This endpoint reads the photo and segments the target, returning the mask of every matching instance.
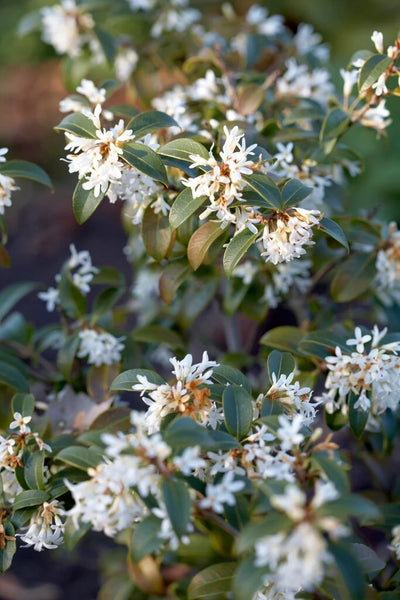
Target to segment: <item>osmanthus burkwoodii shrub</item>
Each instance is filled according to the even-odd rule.
[[[0,514],[0,567],[9,568],[18,542],[40,551],[65,545],[70,551],[89,530],[101,532],[126,548],[124,561],[111,555],[100,599],[155,599],[307,600],[392,600],[400,595],[400,491],[394,456],[399,419],[400,343],[398,308],[400,300],[400,236],[396,223],[385,223],[361,207],[356,215],[345,211],[346,181],[359,174],[363,161],[351,148],[351,129],[361,126],[383,136],[391,122],[386,98],[398,95],[400,40],[387,47],[378,30],[342,71],[343,89],[337,92],[330,79],[328,49],[309,25],[301,24],[293,34],[282,17],[254,4],[242,17],[226,2],[220,14],[203,14],[184,0],[64,0],[22,20],[20,34],[36,29],[64,63],[65,83],[72,93],[59,103],[63,118],[54,129],[66,139],[64,162],[75,186],[72,203],[77,222],[85,223],[103,202],[119,203],[127,242],[124,251],[134,270],[129,284],[116,267],[94,264],[88,250],[69,245],[69,254],[49,289],[19,282],[0,291],[0,457],[2,490]],[[23,161],[7,161],[0,150],[0,213],[8,212],[18,176],[50,184],[43,170]],[[36,329],[14,306],[34,289],[55,322]],[[2,213],[1,263],[8,267],[5,220]]]

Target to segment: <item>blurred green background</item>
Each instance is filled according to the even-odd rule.
[[[58,158],[62,153],[62,140],[51,131],[58,118],[57,103],[64,93],[58,60],[51,48],[40,41],[39,34],[33,34],[20,38],[16,36],[17,24],[24,15],[46,5],[56,3],[43,0],[0,0],[0,70],[2,77],[2,85],[0,91],[0,144],[11,147],[10,155],[40,161],[53,177],[61,177],[65,171]],[[341,87],[339,68],[345,66],[353,52],[362,48],[373,48],[370,36],[374,29],[382,30],[386,46],[394,42],[400,28],[400,1],[396,0],[273,0],[267,2],[261,0],[259,4],[267,7],[271,13],[279,13],[285,16],[287,24],[294,29],[301,22],[311,23],[329,45],[332,57],[331,67],[333,80]],[[347,199],[353,210],[368,209],[379,206],[378,216],[384,220],[392,219],[400,221],[400,102],[395,98],[387,103],[392,112],[393,123],[389,128],[387,137],[377,140],[375,132],[369,131],[353,130],[347,134],[347,141],[365,160],[365,168],[362,176],[351,182],[348,189]],[[194,0],[193,5],[204,11],[219,11],[224,3],[213,0]],[[243,14],[253,2],[249,0],[237,0],[232,2],[238,13]],[[30,122],[22,116],[24,112],[30,116]]]

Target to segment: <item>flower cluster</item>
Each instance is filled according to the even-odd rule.
[[[109,365],[119,362],[121,359],[121,353],[124,349],[124,344],[121,342],[126,338],[122,337],[118,338],[104,331],[99,332],[93,329],[87,328],[79,332],[80,345],[77,355],[80,358],[87,357],[88,363],[98,367],[104,364]]]
[[[99,271],[92,263],[92,259],[88,250],[77,251],[75,246],[71,243],[70,248],[71,255],[66,264],[67,269],[73,285],[79,289],[81,293],[85,295],[90,292],[90,285],[95,275]],[[44,292],[39,292],[38,297],[42,300],[46,302],[46,309],[50,312],[54,311],[55,307],[59,305],[60,301],[59,290],[57,287],[50,287]],[[57,283],[61,282],[61,274],[54,276]]]
[[[383,248],[378,251],[376,262],[376,267],[377,273],[375,279],[375,287],[376,293],[379,298],[387,307],[395,303],[400,304],[400,234],[395,223],[390,223],[388,233],[387,239]]]
[[[317,210],[309,210],[297,207],[289,209],[283,212],[278,212],[272,215],[264,226],[261,239],[264,250],[261,255],[266,257],[266,261],[275,265],[282,262],[288,262],[307,253],[304,247],[314,244],[313,237],[313,228],[318,225],[322,214]]]
[[[325,359],[329,373],[325,383],[326,390],[321,398],[326,404],[329,411],[337,409],[346,409],[349,394],[353,393],[357,398],[354,407],[366,411],[370,411],[375,415],[382,413],[387,409],[396,410],[399,403],[400,359],[397,355],[400,350],[400,342],[394,342],[382,344],[382,340],[387,333],[387,329],[380,331],[375,325],[370,334],[363,335],[359,326],[355,330],[355,337],[347,340],[346,345],[351,346],[356,346],[356,351],[346,355],[338,346],[335,350],[335,356],[329,356]],[[365,347],[370,344],[369,350]]]
[[[172,386],[167,383],[161,385],[149,381],[146,376],[138,375],[138,383],[133,385],[132,389],[141,393],[144,401],[149,407],[146,413],[146,418],[150,432],[158,431],[162,419],[170,413],[176,413],[194,418],[204,425],[209,424],[215,427],[221,417],[220,412],[210,397],[210,391],[204,384],[210,383],[214,367],[218,364],[214,361],[210,361],[207,352],[203,352],[201,363],[193,364],[193,356],[189,354],[181,361],[171,357],[170,361],[174,368],[172,372],[175,376],[177,382]],[[148,392],[148,396],[143,395]]]
[[[216,213],[216,217],[224,226],[237,222],[237,214],[229,207],[233,202],[242,198],[241,190],[245,187],[246,182],[242,175],[251,175],[256,164],[247,157],[255,154],[253,150],[258,146],[255,144],[247,147],[243,134],[239,133],[239,129],[235,126],[231,131],[224,127],[226,139],[221,152],[219,154],[222,161],[218,162],[211,151],[208,160],[198,155],[189,156],[193,162],[190,168],[200,168],[206,172],[194,178],[183,180],[184,185],[190,188],[194,198],[205,196],[209,198],[210,204],[200,216],[201,219],[205,219],[211,214]]]
[[[6,208],[12,205],[11,197],[11,193],[19,188],[15,186],[15,181],[13,178],[3,174],[0,171],[0,215],[4,214]],[[8,148],[0,148],[0,163],[6,162],[5,154],[8,152]]]
[[[64,542],[63,535],[65,525],[61,517],[66,514],[61,505],[56,499],[51,502],[44,502],[37,510],[31,518],[28,528],[24,533],[18,533],[17,536],[25,543],[25,547],[33,547],[34,550],[41,551],[44,549],[56,549]]]

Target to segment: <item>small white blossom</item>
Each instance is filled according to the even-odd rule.
[[[106,332],[98,332],[92,329],[85,329],[79,332],[80,343],[79,350],[77,354],[79,358],[87,357],[88,363],[96,366],[100,366],[103,364],[111,365],[121,360],[121,353],[124,349],[124,345],[121,341],[125,339],[124,337],[117,338]]]
[[[26,425],[31,421],[32,417],[31,416],[27,416],[23,417],[20,412],[15,412],[13,416],[14,420],[10,423],[9,428],[12,429],[19,429],[20,433],[30,433],[30,428]]]
[[[270,219],[264,227],[262,235],[262,243],[265,251],[261,255],[266,257],[266,261],[275,265],[282,262],[287,262],[299,257],[306,253],[304,246],[308,246],[314,244],[313,237],[313,227],[318,225],[321,215],[319,211],[315,210],[308,210],[297,207],[284,211],[286,212],[277,213],[275,217]]]
[[[17,534],[25,544],[25,548],[33,546],[34,551],[42,551],[44,548],[49,549],[55,549],[63,543],[64,523],[61,517],[65,514],[60,504],[56,499],[51,502],[44,502],[38,509],[31,519],[26,532],[22,534],[18,533]]]
[[[220,483],[216,484],[207,484],[206,489],[206,496],[199,502],[199,506],[204,509],[210,509],[218,513],[223,513],[224,509],[223,505],[227,504],[233,507],[236,503],[234,494],[242,490],[245,485],[244,481],[234,480],[234,472],[228,472],[223,477]]]
[[[371,39],[374,44],[377,51],[377,52],[382,54],[384,52],[383,41],[383,33],[375,30],[371,36]]]

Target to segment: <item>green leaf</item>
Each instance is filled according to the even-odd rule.
[[[78,335],[73,335],[66,340],[61,347],[58,353],[57,360],[57,364],[58,368],[65,379],[69,380],[73,365],[74,360],[80,344],[80,339]]]
[[[8,312],[25,296],[29,293],[33,291],[37,286],[34,282],[23,282],[21,283],[16,283],[5,287],[0,293],[0,321],[4,319]]]
[[[226,388],[223,394],[223,407],[225,424],[228,430],[236,439],[240,440],[246,435],[250,428],[253,418],[253,411],[252,398],[246,390],[240,387],[231,385]]]
[[[121,406],[117,406],[101,413],[91,424],[89,430],[106,430],[108,433],[121,431],[126,432],[131,429],[132,426],[130,420],[131,410],[127,407]],[[78,437],[80,441],[82,436]]]
[[[99,295],[95,299],[93,304],[92,313],[92,323],[94,323],[102,316],[112,309],[115,304],[121,297],[124,293],[125,290],[122,288],[109,287],[101,291]]]
[[[291,353],[273,350],[268,357],[267,364],[267,369],[269,381],[269,384],[272,385],[272,374],[274,373],[277,379],[281,376],[279,375],[284,374],[288,375],[294,371],[296,367],[295,360]]]
[[[8,521],[3,523],[5,535],[15,539],[5,540],[5,545],[4,549],[0,549],[0,572],[3,573],[8,570],[12,563],[13,558],[16,551],[15,531],[13,525]]]
[[[171,262],[164,268],[159,282],[160,294],[163,301],[169,304],[174,300],[176,293],[181,286],[191,274],[192,270],[186,259]]]
[[[138,375],[145,376],[149,382],[157,385],[161,385],[165,384],[165,380],[163,378],[153,371],[145,369],[132,369],[122,373],[115,379],[111,385],[110,390],[117,391],[133,391],[131,387],[139,382]]]
[[[248,186],[272,209],[281,209],[282,206],[281,193],[279,189],[272,180],[265,174],[256,171],[249,175],[242,176],[247,183]]]
[[[49,499],[49,495],[46,491],[40,490],[25,490],[16,496],[13,504],[13,508],[15,511],[29,507],[41,505],[41,504]]]
[[[60,306],[71,318],[79,318],[84,315],[86,308],[86,298],[78,287],[74,285],[72,280],[67,266],[63,268],[58,285]]]
[[[171,479],[169,480],[165,480],[162,485],[162,492],[167,512],[173,528],[177,536],[180,537],[187,533],[187,529],[189,524],[191,508],[191,501],[187,484],[183,480]]]
[[[190,446],[199,445],[204,448],[207,448],[212,441],[210,437],[210,432],[189,417],[177,417],[167,426],[163,434],[163,437],[166,443],[176,452],[180,452]]]
[[[53,188],[51,180],[45,171],[38,166],[30,162],[22,160],[11,160],[4,163],[0,164],[0,174],[15,178],[22,178],[32,180],[48,187],[51,189]]]
[[[29,385],[28,381],[23,373],[16,367],[4,361],[0,360],[0,382],[9,386],[13,388],[18,391],[22,392],[29,393]]]
[[[162,539],[159,535],[161,528],[161,520],[153,515],[150,515],[137,525],[134,530],[131,537],[130,548],[131,557],[134,562],[138,562],[148,555],[158,550],[163,543]]]
[[[30,489],[37,490],[44,490],[45,485],[44,482],[44,452],[43,451],[30,454],[24,465],[24,477],[26,482]]]
[[[347,589],[348,593],[348,600],[365,600],[365,583],[363,574],[360,566],[354,555],[349,549],[348,545],[343,542],[329,542],[328,547],[329,552],[333,555],[340,574]]]
[[[334,107],[329,111],[324,120],[321,128],[320,137],[320,141],[324,141],[335,140],[346,131],[350,122],[350,118],[348,114],[339,107]]]
[[[306,186],[299,180],[294,178],[286,182],[281,192],[282,196],[283,207],[285,208],[295,206],[300,202],[309,196],[313,190],[310,187]]]
[[[347,354],[349,349],[342,337],[334,332],[327,330],[317,330],[305,335],[302,339],[299,345],[299,349],[302,354],[317,357],[323,359],[327,356],[335,353],[336,345]]]
[[[164,112],[156,111],[151,111],[143,113],[134,116],[125,128],[133,131],[136,139],[139,139],[149,134],[168,127],[179,127],[178,123],[170,116]]]
[[[97,284],[102,285],[108,285],[112,287],[121,287],[125,286],[125,280],[124,276],[118,269],[111,267],[100,267],[99,272],[94,274],[92,281],[93,285]]]
[[[312,456],[312,462],[325,473],[326,477],[333,483],[340,494],[346,494],[350,489],[350,485],[348,477],[344,468],[335,460],[330,458],[324,454],[315,452]]]
[[[195,174],[195,169],[189,167],[193,164],[193,160],[189,157],[192,155],[198,155],[207,160],[210,158],[209,153],[203,145],[189,138],[179,138],[166,144],[158,149],[158,154],[163,158],[163,162],[167,165],[175,167],[180,169],[193,177]]]
[[[260,233],[253,233],[246,228],[242,231],[234,236],[229,243],[224,253],[223,262],[224,269],[227,277],[231,276],[233,271],[243,256],[256,240],[259,234]]]
[[[356,494],[345,494],[336,500],[327,502],[317,509],[318,514],[322,516],[332,516],[342,520],[348,519],[351,515],[355,517],[364,525],[371,525],[375,524],[381,520],[382,516],[378,508],[374,503],[360,495]]]
[[[366,573],[370,575],[374,575],[378,572],[382,570],[386,565],[385,561],[380,558],[373,549],[363,544],[357,543],[352,543],[351,546],[352,551],[355,555],[364,573]]]
[[[210,248],[215,241],[219,237],[223,234],[225,230],[221,228],[220,223],[210,221],[205,223],[198,229],[194,233],[191,237],[188,245],[187,252],[188,259],[190,264],[194,270],[197,270],[203,262]]]
[[[115,40],[113,36],[106,30],[98,26],[94,27],[94,32],[97,37],[99,41],[104,54],[108,62],[113,65],[115,58],[117,50]]]
[[[230,384],[242,387],[250,393],[251,393],[251,387],[250,383],[248,379],[242,372],[235,368],[227,365],[221,364],[213,368],[213,373],[212,378],[219,383],[223,385]]]
[[[185,188],[176,198],[171,208],[169,215],[169,219],[171,226],[175,229],[179,227],[183,223],[207,200],[207,196],[202,196],[193,198],[192,192],[190,188]]]
[[[393,60],[386,55],[380,54],[373,54],[364,64],[361,69],[359,74],[358,85],[359,92],[362,93],[368,90],[379,78],[386,70]]]
[[[236,563],[232,562],[226,562],[212,565],[208,567],[196,574],[190,583],[188,590],[188,600],[226,600],[232,588],[233,577],[235,572]]]
[[[124,104],[115,104],[117,105],[112,105],[107,108],[111,112],[115,115],[120,116],[131,119],[136,116],[139,112],[138,109],[132,106]],[[129,130],[129,127],[125,128]]]
[[[364,410],[361,408],[355,408],[355,405],[359,398],[353,393],[351,393],[349,401],[349,422],[350,428],[353,433],[357,438],[361,438],[366,426],[369,416],[369,410]]]
[[[299,347],[304,335],[302,331],[296,327],[290,326],[280,326],[269,331],[260,338],[260,343],[269,347],[283,351],[287,351],[296,354],[301,354]]]
[[[262,581],[266,571],[265,567],[261,568],[254,565],[254,556],[249,556],[240,562],[235,574],[232,587],[233,593],[233,600],[249,600],[254,597],[258,590],[262,586]]]
[[[331,237],[344,247],[349,251],[349,247],[348,242],[344,233],[340,226],[334,221],[324,216],[319,223],[319,228],[325,233]]]
[[[78,223],[82,224],[87,221],[97,208],[105,197],[105,193],[101,192],[98,196],[95,196],[94,189],[88,190],[83,189],[84,179],[81,179],[78,183],[74,191],[72,202],[73,202],[73,209],[75,217]]]
[[[152,343],[160,345],[166,345],[172,348],[183,348],[184,344],[180,335],[172,329],[158,325],[148,325],[143,327],[138,328],[133,331],[132,336],[135,341],[142,342]]]
[[[292,524],[289,518],[285,515],[281,513],[274,513],[261,520],[247,524],[243,529],[238,537],[235,545],[236,547],[236,551],[240,554],[244,553],[254,548],[255,542],[260,538],[273,535],[289,528]]]
[[[31,394],[16,393],[13,397],[11,403],[12,413],[18,412],[24,417],[28,416],[32,416],[34,410],[35,404],[35,400],[33,395]]]
[[[337,302],[349,302],[361,295],[369,289],[375,276],[376,272],[375,264],[376,260],[375,254],[367,253],[357,253],[344,260],[337,270],[331,285],[331,294],[333,299]]]
[[[123,146],[123,154],[122,158],[130,165],[152,178],[168,186],[168,177],[163,162],[158,154],[148,146],[142,143],[130,142]]]
[[[70,446],[62,450],[56,455],[55,459],[58,460],[82,470],[86,471],[90,468],[96,468],[102,457],[100,453],[93,448],[86,448],[79,446]]]
[[[89,118],[85,116],[81,113],[74,113],[65,117],[55,128],[57,130],[61,130],[86,138],[91,138],[96,139],[96,128],[93,122]]]
[[[144,213],[141,228],[141,232],[144,245],[149,255],[159,262],[166,256],[171,246],[173,239],[173,235],[169,225],[168,217],[163,215],[161,212],[156,214],[153,209],[149,206]]]

